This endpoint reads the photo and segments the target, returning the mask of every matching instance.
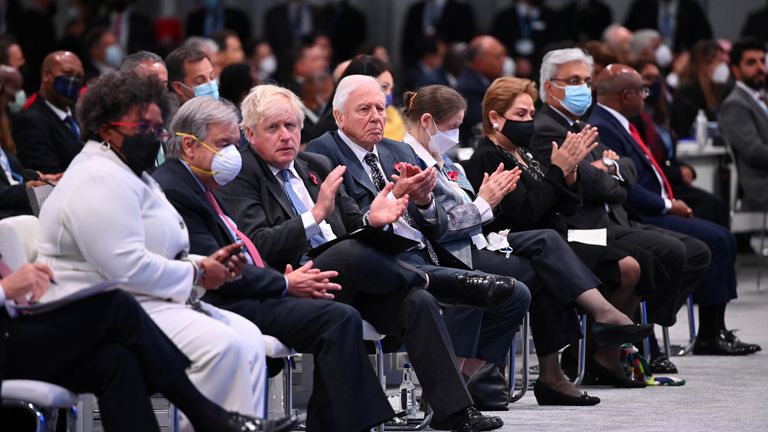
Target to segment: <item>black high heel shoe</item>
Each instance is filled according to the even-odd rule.
[[[653,324],[637,324],[623,325],[595,322],[592,328],[592,335],[594,343],[598,347],[602,347],[610,345],[616,345],[626,343],[634,343],[642,340],[649,336],[653,331]]]
[[[572,396],[564,394],[553,389],[544,384],[540,380],[536,380],[534,387],[534,395],[538,404],[543,406],[548,405],[573,406],[591,406],[599,404],[601,401],[599,397],[591,396],[585,391],[581,396]]]

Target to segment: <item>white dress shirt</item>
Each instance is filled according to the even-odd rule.
[[[763,109],[764,113],[768,114],[768,106],[765,102],[766,95],[764,94],[764,90],[757,90],[750,87],[745,84],[741,81],[736,81],[736,85],[738,86],[749,94],[762,109]]]
[[[308,241],[313,236],[320,232],[327,242],[333,240],[337,237],[333,232],[331,226],[324,220],[319,223],[316,222],[311,212],[312,208],[314,208],[315,204],[302,180],[299,177],[294,166],[294,161],[292,160],[288,168],[291,175],[289,181],[290,185],[301,201],[307,211],[301,215],[302,221]],[[268,164],[270,170],[277,180],[281,187],[284,183],[282,177],[278,174],[281,170]]]
[[[419,242],[422,248],[426,246],[424,240],[423,234],[417,229],[409,225],[402,216],[393,224],[394,232],[399,235]],[[371,169],[363,159],[369,151],[355,143],[339,129],[338,133],[340,137],[350,148],[355,154],[369,178],[373,181]],[[425,219],[429,221],[435,221],[436,214],[434,200],[426,210],[420,210]],[[386,177],[386,172],[382,167],[380,159],[375,144],[371,152],[375,154],[377,159],[377,165],[379,169],[384,176],[386,181],[390,181]],[[391,193],[386,197],[391,200],[396,200],[395,195]]]

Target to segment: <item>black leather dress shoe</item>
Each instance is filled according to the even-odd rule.
[[[536,380],[534,387],[534,395],[539,405],[582,406],[592,406],[600,403],[600,398],[588,395],[586,391],[580,396],[573,396],[564,394],[553,389],[544,384],[540,380]]]
[[[585,374],[583,381],[583,385],[591,385],[610,386],[616,388],[642,388],[646,387],[646,382],[636,381],[626,376],[617,376],[607,369],[595,361],[592,360],[587,363]]]
[[[653,359],[649,364],[652,374],[675,374],[679,372],[676,367],[665,355],[661,354]]]
[[[278,419],[262,419],[246,416],[236,412],[230,412],[227,423],[223,431],[230,432],[285,432],[289,431],[296,425],[297,421],[296,416],[285,417]]]
[[[755,352],[761,351],[761,346],[757,344],[751,344],[742,342],[735,334],[735,330],[725,330],[725,338],[730,342],[736,346],[739,346],[745,348],[750,351]]]
[[[738,344],[731,341],[727,335],[727,330],[721,330],[716,337],[704,338],[697,336],[693,349],[693,355],[713,355],[734,356],[751,354],[755,352],[742,344]]]
[[[446,418],[441,420],[433,419],[430,423],[429,427],[436,430],[467,431],[488,431],[497,429],[503,427],[503,422],[500,417],[494,416],[488,416],[484,415],[472,406],[465,409]]]
[[[653,324],[639,324],[623,325],[595,322],[592,328],[592,335],[594,343],[599,347],[611,345],[616,345],[624,343],[633,343],[641,341],[650,335],[653,331]]]
[[[463,305],[484,308],[495,306],[509,299],[514,294],[516,283],[516,279],[509,277],[496,275],[480,276],[469,274],[465,274],[456,276],[456,280],[452,283],[446,283],[445,286],[439,288],[439,292],[431,291],[440,302],[456,305]]]

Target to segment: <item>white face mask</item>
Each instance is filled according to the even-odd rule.
[[[276,71],[277,67],[277,61],[275,55],[271,55],[264,58],[260,61],[259,67],[260,71],[263,77],[268,77],[272,75]]]
[[[215,153],[211,163],[211,170],[202,169],[187,162],[194,172],[196,171],[211,175],[216,183],[223,186],[236,178],[240,171],[242,166],[242,159],[236,145],[232,144],[226,146],[218,151],[201,140],[194,135],[180,132],[176,132],[176,136],[181,137],[188,137],[198,142],[208,150]]]
[[[432,123],[438,133],[432,135],[427,128],[427,132],[430,137],[429,142],[429,146],[432,151],[441,155],[445,154],[450,149],[459,143],[459,129],[452,129],[445,131],[439,131],[433,118]]]
[[[516,65],[515,61],[511,58],[510,57],[506,57],[503,64],[502,69],[502,76],[509,77],[513,77],[516,71]]]
[[[672,63],[673,57],[672,53],[670,49],[667,45],[662,43],[656,50],[655,53],[656,62],[660,68],[666,68]]]
[[[730,76],[730,72],[726,63],[720,63],[713,71],[711,77],[713,82],[719,84],[723,84],[727,82]]]
[[[242,161],[240,153],[235,144],[230,144],[214,154],[211,166],[212,174],[215,181],[222,187],[237,177],[242,167]]]
[[[23,89],[22,89],[15,93],[14,100],[9,103],[8,108],[10,113],[14,114],[19,113],[27,102],[27,98],[25,93]]]

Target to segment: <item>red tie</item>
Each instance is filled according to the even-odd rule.
[[[206,195],[218,214],[242,242],[253,260],[255,265],[262,268],[265,267],[263,260],[255,245],[252,242],[247,236],[237,229],[237,226],[226,216],[217,202],[211,191],[205,191]]]
[[[648,148],[644,143],[639,133],[633,123],[629,123],[630,132],[632,136],[644,153],[656,171],[663,180],[663,184],[667,193],[669,199],[673,201],[674,196],[670,185],[667,178]]]

